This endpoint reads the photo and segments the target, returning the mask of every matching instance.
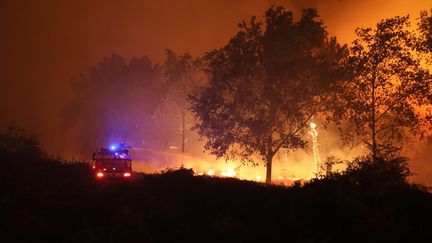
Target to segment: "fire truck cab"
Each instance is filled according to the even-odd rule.
[[[96,178],[102,179],[108,177],[116,177],[127,178],[132,175],[132,159],[126,146],[121,146],[117,148],[116,146],[113,146],[108,149],[104,148],[93,154],[93,158],[95,174]]]

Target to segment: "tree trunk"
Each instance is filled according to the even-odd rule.
[[[269,135],[267,139],[268,140],[267,143],[266,158],[265,156],[266,162],[266,184],[271,184],[272,174],[272,161],[273,157],[275,154],[272,149],[272,140],[273,140],[271,135]]]
[[[273,156],[269,155],[268,155],[266,159],[267,160],[266,163],[266,184],[271,184],[272,174],[272,162]]]
[[[185,113],[186,112],[182,111],[182,139],[181,152],[184,153],[185,151]]]
[[[375,102],[375,92],[376,72],[376,68],[374,68],[372,75],[372,89],[371,96],[372,94],[371,109],[371,119],[372,139],[372,161],[375,162],[376,160],[377,153],[376,134],[376,124],[375,115],[376,111]]]

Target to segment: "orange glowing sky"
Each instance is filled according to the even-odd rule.
[[[280,4],[295,11],[305,7],[317,7],[331,35],[336,35],[342,43],[350,42],[354,37],[354,28],[371,26],[382,18],[410,14],[416,17],[420,10],[430,9],[432,4],[431,0],[295,0],[291,1],[251,0],[161,0],[154,1],[142,0],[121,1],[107,0],[82,0],[68,1],[46,0],[1,0],[0,5],[0,24],[1,28],[0,49],[1,96],[0,109],[0,127],[13,123],[40,134],[47,149],[54,153],[64,154],[66,143],[61,132],[59,112],[71,96],[69,85],[70,78],[87,70],[105,56],[110,56],[112,52],[128,57],[146,55],[155,60],[162,61],[165,47],[178,52],[189,51],[196,56],[214,48],[221,47],[237,31],[237,23],[254,15],[261,16],[265,10],[273,4]]]

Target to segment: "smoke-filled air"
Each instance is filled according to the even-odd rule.
[[[377,20],[374,24],[353,29],[354,37],[351,43],[341,43],[338,37],[329,33],[325,19],[321,17],[319,8],[290,9],[282,6],[273,5],[256,16],[248,16],[240,22],[230,38],[221,46],[210,49],[199,56],[166,48],[161,62],[145,56],[126,58],[118,54],[103,57],[96,65],[81,73],[73,76],[70,82],[72,97],[61,110],[62,130],[69,134],[77,158],[90,160],[90,154],[100,148],[125,144],[130,146],[136,171],[152,173],[172,168],[189,168],[199,175],[217,176],[288,185],[298,180],[308,180],[343,171],[349,162],[360,156],[393,157],[403,156],[411,159],[414,181],[425,182],[430,166],[421,161],[427,161],[429,155],[423,152],[430,148],[431,109],[430,40],[430,11],[419,12],[420,19],[408,16],[394,16]]]

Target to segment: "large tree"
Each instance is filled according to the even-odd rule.
[[[103,146],[108,146],[110,143],[124,141],[136,146],[157,146],[158,128],[153,116],[156,108],[166,92],[164,84],[165,80],[162,68],[158,65],[154,64],[146,57],[133,58],[127,63],[121,56],[113,55],[109,58],[105,58],[95,67],[90,69],[89,73],[81,75],[71,81],[73,96],[72,101],[63,109],[63,116],[65,128],[76,128],[78,132],[77,141],[81,151],[87,153]]]
[[[430,117],[424,113],[424,107],[430,105],[430,99],[431,85],[429,73],[421,67],[419,58],[415,53],[414,36],[410,29],[409,17],[395,17],[380,21],[375,28],[360,28],[356,30],[357,38],[352,44],[347,62],[348,70],[352,70],[352,79],[343,85],[343,100],[338,100],[343,109],[345,119],[354,126],[344,132],[347,137],[359,137],[370,149],[373,158],[395,150],[407,135],[422,135]]]
[[[207,53],[205,57],[209,82],[207,88],[197,95],[191,97],[192,103],[192,110],[196,115],[198,122],[196,128],[201,136],[206,138],[205,148],[215,155],[229,159],[239,158],[244,162],[253,162],[255,156],[260,157],[266,167],[266,182],[271,184],[271,171],[273,157],[280,148],[294,149],[303,148],[307,144],[303,138],[303,131],[312,117],[319,112],[324,110],[330,99],[326,94],[334,82],[341,77],[337,68],[340,61],[346,52],[344,47],[339,46],[334,38],[329,39],[322,22],[317,19],[318,15],[315,9],[307,9],[303,11],[300,20],[294,22],[293,13],[281,7],[272,7],[265,12],[265,25],[252,17],[249,23],[243,22],[239,24],[240,31],[223,48]]]

